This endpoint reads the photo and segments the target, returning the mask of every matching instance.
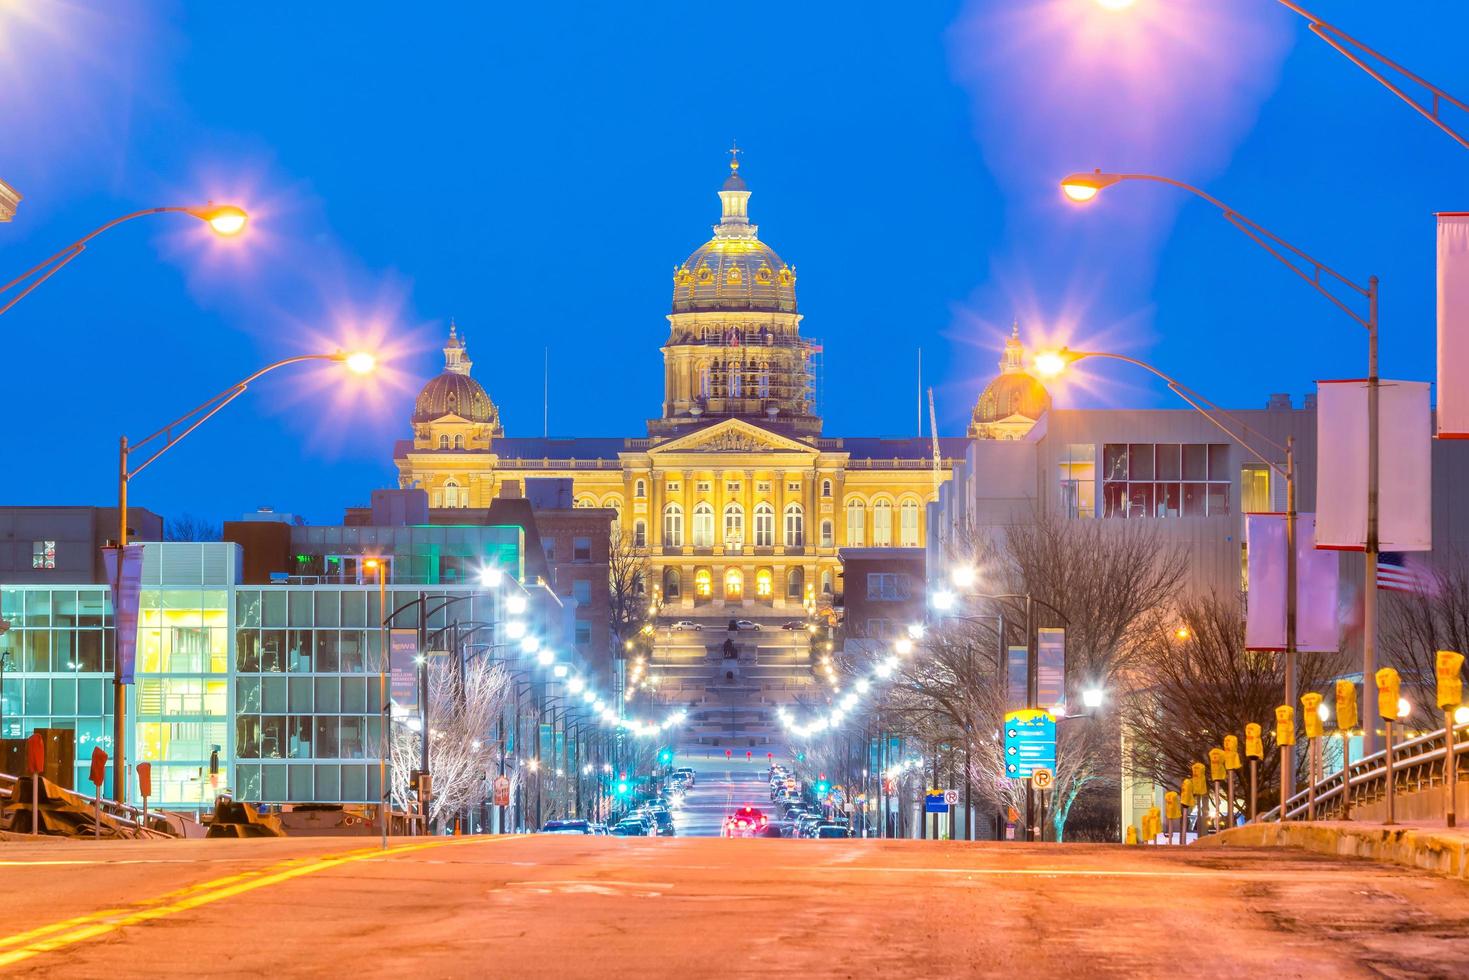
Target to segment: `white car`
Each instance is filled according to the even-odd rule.
[[[751,621],[750,620],[732,620],[730,629],[736,631],[758,631],[761,629],[760,625]]]
[[[687,630],[702,631],[702,625],[690,620],[680,620],[670,624],[669,629],[673,631],[682,631]]]

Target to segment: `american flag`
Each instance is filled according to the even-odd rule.
[[[1417,593],[1422,591],[1422,585],[1418,572],[1406,566],[1403,552],[1381,552],[1377,567],[1377,585],[1379,589],[1400,592]]]

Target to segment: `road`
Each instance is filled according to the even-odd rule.
[[[685,795],[682,808],[677,815],[676,830],[680,836],[719,836],[724,818],[737,807],[751,805],[769,811],[768,761],[763,751],[750,760],[745,759],[745,749],[731,750],[733,757],[726,759],[723,749],[698,746],[681,750],[675,764],[694,767],[697,775],[695,787]]]
[[[884,977],[981,975],[1010,977],[1354,977],[1463,975],[1469,960],[1469,886],[1425,873],[1295,852],[910,841],[547,837],[419,839],[383,856],[343,840],[0,843],[0,878],[8,894],[0,966],[22,976],[97,978],[298,975],[565,977]]]

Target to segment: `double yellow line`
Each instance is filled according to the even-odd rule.
[[[0,969],[42,954],[58,950],[126,927],[173,915],[249,892],[351,863],[387,857],[453,844],[482,843],[513,839],[506,837],[472,837],[468,838],[441,838],[382,849],[374,847],[309,858],[295,858],[259,869],[231,875],[164,894],[126,908],[101,910],[0,938]]]

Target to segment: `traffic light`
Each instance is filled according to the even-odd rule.
[[[798,752],[796,756],[798,762],[804,762],[806,757],[804,752]]]
[[[621,797],[625,797],[629,795],[631,788],[629,783],[624,775],[618,782],[615,791],[617,796]]]
[[[673,761],[674,755],[673,751],[671,747],[664,747],[659,754],[659,763],[664,766],[671,765]]]
[[[815,791],[818,799],[825,798],[830,792],[831,788],[831,784],[823,772],[818,777],[815,787]]]

